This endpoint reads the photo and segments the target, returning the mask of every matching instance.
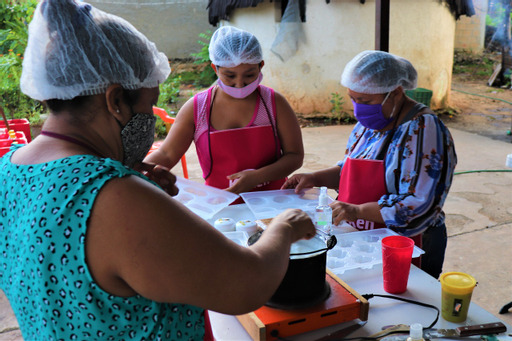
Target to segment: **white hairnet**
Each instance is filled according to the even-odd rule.
[[[43,0],[38,4],[32,21],[29,26],[29,35],[27,47],[25,51],[20,86],[23,93],[37,100],[60,99],[65,100],[80,96],[104,93],[109,85],[118,84],[127,89],[154,88],[167,79],[170,69],[167,57],[156,49],[155,45],[129,23],[123,19],[96,9],[89,4],[72,0]]]
[[[415,89],[417,82],[417,72],[411,63],[405,59],[383,51],[363,51],[353,58],[346,66],[342,74],[341,81],[342,85],[356,92],[368,94],[381,94],[386,93],[395,89],[400,85],[405,89]]]
[[[209,57],[213,64],[222,67],[234,67],[243,64],[258,64],[263,60],[261,47],[259,42],[255,36],[248,32],[232,26],[223,26],[216,30],[212,36],[209,46]]]

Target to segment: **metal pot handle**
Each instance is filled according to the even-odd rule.
[[[324,248],[312,251],[300,253],[291,253],[290,256],[303,255],[311,254],[316,253],[323,251],[330,250],[335,247],[337,243],[337,239],[335,235],[331,235],[325,234],[322,232],[324,238],[327,237],[325,240],[327,248]],[[261,234],[265,231],[259,231],[254,234],[250,236],[248,240],[248,244],[249,246],[255,243],[261,236]]]
[[[334,248],[337,244],[337,239],[335,235],[331,235],[326,241],[327,249],[330,250]]]
[[[337,237],[336,239],[335,235],[331,235],[319,229],[317,229],[317,234],[323,237],[325,241],[327,246],[327,250],[334,248],[337,243]]]

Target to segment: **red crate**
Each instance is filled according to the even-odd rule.
[[[0,157],[7,153],[10,149],[10,145],[11,146],[13,142],[21,144],[26,144],[28,143],[26,138],[24,132],[20,131],[15,132],[16,137],[14,140],[9,137],[9,135],[2,130],[0,130]]]
[[[10,119],[12,120],[7,120],[9,127],[10,130],[18,131],[22,131],[25,135],[25,136],[27,143],[32,141],[31,140],[31,133],[29,121],[26,119]],[[5,122],[2,120],[0,120],[0,128],[6,128]]]

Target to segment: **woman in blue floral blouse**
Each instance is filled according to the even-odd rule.
[[[411,63],[403,58],[381,51],[363,51],[348,63],[342,75],[341,84],[346,87],[354,108],[354,114],[358,121],[349,138],[344,158],[333,167],[312,173],[293,175],[282,188],[294,188],[298,191],[308,187],[325,186],[339,190],[339,197],[331,205],[333,212],[333,224],[339,224],[343,219],[359,230],[388,227],[403,235],[411,237],[425,252],[421,260],[421,268],[437,279],[442,271],[447,238],[443,205],[451,185],[454,170],[457,160],[453,140],[449,131],[437,116],[426,106],[407,97],[404,90],[416,88],[417,74]]]

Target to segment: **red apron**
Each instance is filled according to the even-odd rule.
[[[258,169],[276,161],[276,145],[272,126],[257,126],[233,129],[210,132],[211,170],[209,176],[205,179],[207,185],[222,189],[230,188],[230,181],[227,176],[244,170],[253,169]],[[254,191],[273,190],[280,189],[286,179],[285,178],[262,184],[252,190]]]
[[[338,200],[344,202],[352,204],[361,204],[369,202],[377,202],[381,197],[387,193],[385,178],[385,173],[384,162],[381,160],[357,159],[347,158],[343,166],[340,177],[339,188],[339,193]],[[378,223],[361,219],[356,220],[358,221],[348,223],[359,230],[369,230],[386,227],[385,224]]]
[[[361,204],[369,202],[377,202],[381,197],[387,193],[387,188],[386,186],[384,161],[380,160],[362,159],[354,159],[348,157],[343,166],[340,177],[338,201],[353,204]],[[346,222],[359,230],[370,230],[380,228],[386,228],[385,224],[368,221],[361,218],[354,222]],[[422,247],[422,237],[421,234],[412,238],[418,247]],[[413,264],[420,266],[420,258],[414,258]]]

